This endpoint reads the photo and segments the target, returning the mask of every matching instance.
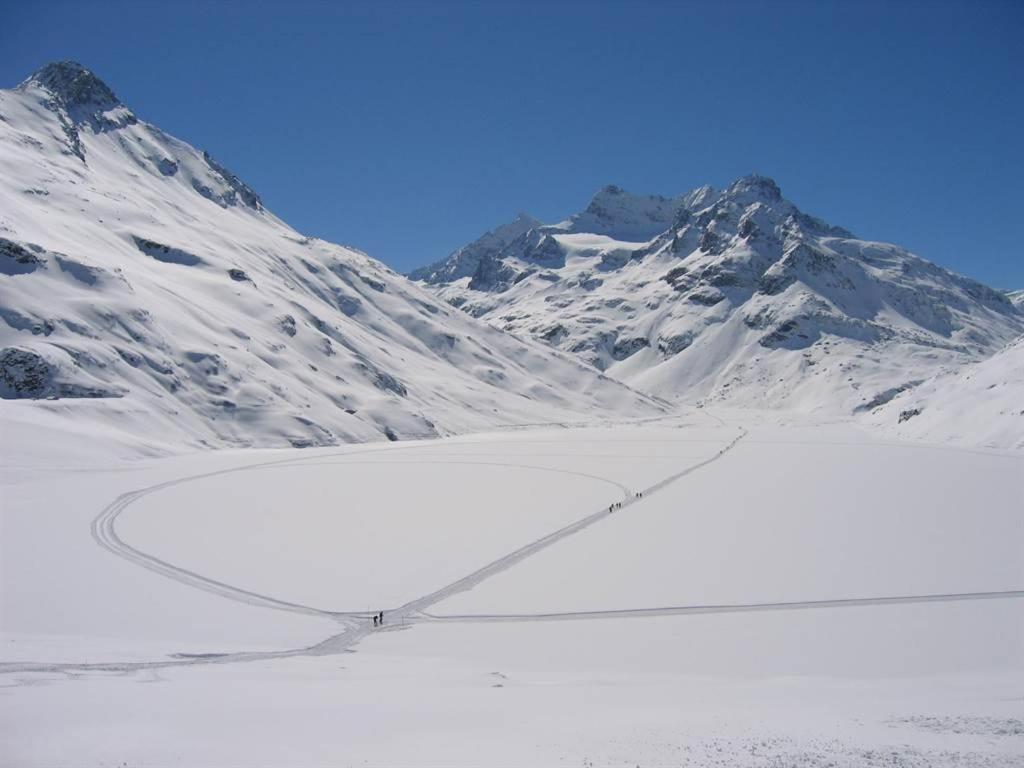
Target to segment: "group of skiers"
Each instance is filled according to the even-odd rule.
[[[616,510],[621,508],[622,504],[620,501],[609,506],[608,512],[611,513]],[[640,492],[635,492],[634,495],[635,498],[642,498],[644,493]]]
[[[380,611],[373,615],[373,626],[375,627],[382,626],[384,622],[384,611]]]

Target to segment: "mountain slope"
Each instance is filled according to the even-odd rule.
[[[670,224],[657,233],[634,226],[644,216],[653,227],[667,215],[649,216],[650,205],[624,193],[612,195],[622,203],[609,210],[604,189],[587,210],[612,211],[599,220],[584,213],[559,224],[533,228],[509,244],[480,256],[474,275],[427,285],[440,297],[495,326],[572,353],[621,380],[660,396],[747,406],[796,408],[846,413],[869,410],[943,368],[985,358],[1024,330],[1024,313],[1003,294],[931,264],[894,245],[866,241],[799,211],[770,179],[754,176],[740,179],[721,192],[705,186],[674,199]]]
[[[988,359],[937,375],[911,391],[903,393],[870,415],[871,421],[895,437],[923,439],[935,442],[951,442],[991,447],[1024,449],[1024,336]]]
[[[8,416],[28,406],[8,401],[32,399],[32,408],[104,423],[109,430],[161,444],[307,445],[349,440],[425,436],[515,422],[560,419],[583,413],[629,414],[657,412],[651,401],[540,345],[526,343],[469,319],[361,252],[300,235],[267,211],[258,195],[212,157],[138,119],[99,79],[79,65],[68,62],[46,66],[14,90],[0,91],[0,390]]]

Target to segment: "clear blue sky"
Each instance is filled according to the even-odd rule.
[[[98,73],[141,117],[211,152],[257,189],[273,210],[301,231],[359,247],[403,271],[435,259],[522,210],[552,222],[582,208],[598,187],[613,182],[632,191],[673,194],[704,183],[722,185],[751,171],[771,175],[798,206],[868,238],[898,242],[932,260],[999,287],[1024,287],[1024,1],[979,2],[543,3],[344,3],[35,2],[0,0],[0,83],[9,87],[49,60],[75,58]]]

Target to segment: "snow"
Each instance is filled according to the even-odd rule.
[[[76,423],[123,432],[141,454],[203,446],[307,446],[390,439],[406,440],[591,414],[657,415],[660,406],[564,355],[483,327],[359,251],[302,236],[265,209],[255,192],[212,158],[140,119],[119,103],[112,118],[110,90],[75,65],[57,65],[14,89],[0,93],[0,398],[32,398],[32,410],[59,415],[74,407]],[[57,94],[40,84],[84,80],[86,93],[100,93],[102,104],[74,101],[80,87]]]
[[[600,221],[586,212],[558,225],[538,226],[499,248],[474,250],[480,268],[469,282],[434,280],[424,285],[450,304],[497,327],[575,355],[631,386],[670,400],[753,408],[782,408],[842,418],[874,409],[898,390],[909,388],[943,371],[984,360],[1024,332],[1024,316],[1013,294],[1007,295],[933,265],[898,246],[866,240],[807,215],[785,199],[773,180],[755,176],[742,178],[720,193],[706,187],[661,203],[660,226],[644,232],[647,242],[637,242],[621,233],[651,211],[645,197],[601,191],[590,206],[606,212]],[[449,258],[449,269],[458,267],[460,251]]]
[[[1019,545],[1024,533],[1019,511],[1024,505],[1024,457],[926,448],[876,441],[853,427],[800,428],[764,426],[752,429],[724,459],[683,482],[672,485],[640,505],[557,544],[467,592],[440,603],[432,614],[548,613],[710,604],[795,601],[993,591],[1024,585],[1024,564]],[[851,485],[850,467],[869,481]]]
[[[417,445],[413,459],[402,459],[396,450],[384,456],[316,458],[252,472],[242,486],[234,475],[222,475],[177,486],[141,500],[117,521],[124,541],[160,558],[220,580],[278,598],[338,610],[369,610],[369,606],[401,604],[432,588],[441,587],[512,549],[581,517],[621,494],[616,486],[598,476],[583,476],[531,461],[533,456],[487,458],[474,453],[475,443],[457,442],[462,454]],[[459,505],[417,504],[416,498],[445,499],[458,487]],[[194,530],[203,529],[202,541],[194,541]],[[395,472],[401,473],[401,485],[394,482]],[[498,497],[488,489],[503,487]]]
[[[882,408],[871,414],[870,420],[884,432],[895,437],[941,443],[982,446],[999,449],[1024,449],[1024,336],[987,359],[950,371],[940,373],[913,389],[900,394]]]
[[[126,765],[420,765],[965,766],[1011,767],[1024,762],[1024,559],[1021,548],[1024,317],[1008,297],[926,263],[896,246],[866,241],[801,213],[763,176],[667,199],[603,188],[584,212],[549,227],[524,214],[420,273],[418,286],[357,250],[304,237],[268,212],[256,192],[214,159],[137,118],[93,73],[65,61],[0,94],[0,611],[0,764],[37,768]]]
[[[31,449],[2,477],[0,580],[31,586],[1,592],[0,719],[9,735],[0,750],[4,762],[23,766],[253,764],[586,764],[1011,766],[1024,755],[1024,729],[1018,701],[1024,670],[1019,509],[1018,455],[884,442],[860,428],[768,413],[693,410],[669,419],[565,428],[538,427],[430,441],[335,448],[215,451],[125,462],[114,447],[50,462]],[[898,595],[921,590],[1002,592],[982,599],[688,614],[501,621],[434,618],[452,611],[577,610]],[[224,584],[221,593],[115,556],[89,537],[92,520],[122,493],[165,483],[127,508],[113,527],[128,544]],[[593,522],[453,590],[440,588],[575,518],[598,513]],[[271,598],[302,600],[313,616],[256,601],[265,589]],[[381,631],[370,628],[365,609],[385,609],[388,622]],[[53,433],[26,432],[26,440],[53,443]],[[617,499],[627,502],[609,516],[598,507]],[[254,592],[248,605],[231,588]]]

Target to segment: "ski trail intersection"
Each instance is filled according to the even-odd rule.
[[[644,502],[687,477],[729,456],[749,433],[744,426],[721,427],[732,433],[714,453],[636,490],[605,476],[529,463],[478,460],[437,462],[468,467],[508,467],[572,475],[613,486],[620,495],[590,514],[562,526],[506,554],[437,589],[396,606],[384,607],[385,625],[375,627],[368,612],[356,610],[329,610],[265,594],[216,579],[149,553],[123,539],[116,527],[119,516],[140,500],[170,488],[235,473],[338,463],[345,466],[374,464],[379,447],[262,462],[193,475],[159,483],[118,496],[92,522],[91,535],[98,545],[127,561],[194,588],[249,605],[327,619],[339,625],[342,630],[317,643],[285,650],[215,653],[177,653],[168,658],[152,661],[81,663],[12,662],[0,664],[0,674],[52,673],[72,675],[87,671],[119,673],[208,664],[225,664],[343,653],[373,633],[425,623],[558,621],[615,618],[637,618],[684,614],[733,613],[855,607],[881,605],[1024,598],[1024,590],[1000,590],[893,595],[798,601],[734,602],[600,610],[481,613],[432,612],[428,609],[466,591],[612,516],[643,515]],[[415,446],[388,447],[387,454],[412,450]],[[410,454],[419,465],[431,464]]]

